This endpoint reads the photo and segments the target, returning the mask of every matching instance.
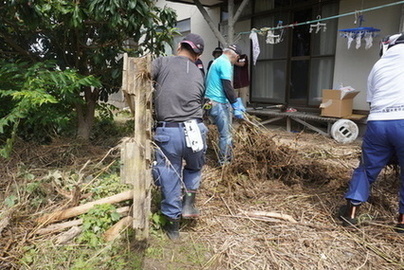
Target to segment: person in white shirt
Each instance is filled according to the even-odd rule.
[[[347,199],[347,205],[340,209],[340,217],[343,221],[344,226],[356,225],[358,222],[356,216],[360,205],[368,200],[371,186],[377,178],[382,169],[386,166],[393,157],[397,156],[399,166],[404,169],[404,51],[404,33],[400,33],[384,38],[381,43],[381,58],[376,62],[371,71],[368,78],[367,100],[370,106],[370,110],[367,123],[367,128],[363,138],[362,149],[362,155],[360,165],[354,171],[350,181],[348,190],[344,197]],[[401,170],[401,187],[399,193],[399,208],[398,223],[396,227],[397,232],[404,232],[404,170]]]

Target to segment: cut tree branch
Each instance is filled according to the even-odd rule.
[[[129,216],[123,218],[105,232],[103,236],[105,241],[111,241],[117,238],[123,230],[127,228],[131,225],[133,221],[133,217]]]
[[[106,198],[100,199],[96,201],[87,203],[86,204],[70,208],[64,210],[60,210],[43,216],[37,219],[37,222],[41,224],[47,224],[74,217],[87,212],[94,206],[96,205],[109,203],[111,204],[127,200],[133,199],[133,190],[129,190]]]
[[[285,214],[273,212],[258,211],[255,211],[251,212],[246,212],[242,213],[249,217],[264,218],[272,218],[279,219],[291,222],[292,223],[297,223],[297,222],[292,216]]]
[[[77,219],[65,222],[56,224],[53,224],[45,228],[42,228],[35,231],[35,234],[40,235],[59,232],[71,227],[80,225],[83,223],[83,219]],[[124,207],[119,208],[115,211],[118,213],[122,216],[127,216],[129,213],[130,209],[129,205]]]

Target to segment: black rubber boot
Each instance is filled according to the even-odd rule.
[[[404,233],[404,214],[400,213],[398,217],[398,223],[395,228],[395,231],[398,233]]]
[[[354,205],[349,199],[347,202],[347,205],[341,207],[339,211],[339,217],[342,221],[343,222],[342,225],[347,227],[349,226],[353,226],[358,224],[358,220],[356,217],[360,204],[356,204]]]
[[[195,204],[196,190],[186,190],[184,193],[183,198],[182,213],[182,217],[185,219],[191,219],[196,218],[198,217],[200,213],[198,209],[195,206]]]
[[[167,221],[163,228],[170,240],[176,240],[180,238],[179,231],[180,224],[180,220],[178,219],[174,219],[166,217]]]

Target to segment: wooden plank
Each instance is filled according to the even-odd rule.
[[[127,57],[127,55],[126,54],[126,59],[124,56],[123,78],[123,82],[122,88],[125,100],[130,109],[132,113],[133,116],[135,112],[135,90],[134,92],[135,84],[135,78],[136,66],[134,62],[135,58]]]
[[[133,228],[135,231],[135,239],[141,241],[148,239],[149,225],[149,221],[151,198],[151,175],[150,162],[151,150],[150,151],[151,129],[151,111],[152,85],[149,76],[151,69],[151,55],[143,58],[136,58],[130,59],[130,63],[133,63],[134,73],[133,89],[131,88],[129,92],[135,95],[135,105],[134,156],[134,164],[135,168],[133,178]]]
[[[260,124],[264,125],[267,124],[283,119],[285,117],[277,117],[270,119],[260,122]]]
[[[134,166],[135,162],[134,160],[136,155],[135,152],[135,145],[134,138],[126,138],[122,141],[121,146],[121,165],[120,172],[121,182],[127,184],[132,184],[133,182],[133,176],[135,173],[136,167]]]
[[[128,83],[127,78],[128,72],[127,74],[128,69],[127,65],[128,59],[128,54],[126,53],[124,53],[123,60],[123,66],[122,79],[122,83],[121,90],[124,92],[126,92],[128,88],[127,83]]]

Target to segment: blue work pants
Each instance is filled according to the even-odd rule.
[[[368,121],[366,133],[363,138],[362,149],[362,159],[359,167],[354,170],[345,198],[355,202],[364,202],[368,200],[371,186],[376,180],[380,172],[388,163],[395,153],[396,154],[401,170],[401,184],[399,194],[399,212],[404,214],[404,174],[403,170],[404,166],[404,120],[384,120],[382,121]]]
[[[229,103],[223,103],[213,102],[212,107],[210,111],[210,116],[215,125],[217,126],[219,134],[219,164],[222,165],[231,160],[232,146],[232,134],[231,129],[232,125],[231,106]]]
[[[155,184],[161,187],[162,196],[161,211],[164,215],[170,218],[176,219],[181,216],[182,206],[182,189],[191,190],[198,190],[201,180],[201,172],[202,168],[205,163],[206,141],[207,129],[203,123],[198,124],[204,144],[204,149],[195,153],[191,148],[186,146],[186,144],[183,124],[181,123],[179,127],[157,127],[154,137],[154,140],[158,147],[155,153],[155,157],[156,161],[153,167],[153,175]]]

